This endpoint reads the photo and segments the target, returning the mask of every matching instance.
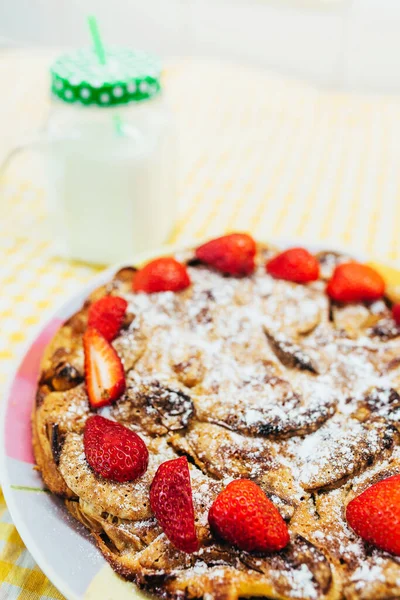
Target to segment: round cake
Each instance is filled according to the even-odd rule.
[[[337,252],[310,253],[301,247],[284,251],[254,242],[247,234],[231,234],[169,257],[121,269],[108,284],[92,293],[81,309],[60,328],[44,354],[33,417],[33,445],[38,468],[48,489],[65,499],[67,510],[88,528],[112,569],[158,597],[216,599],[260,596],[277,599],[371,600],[400,598],[400,316],[387,295],[384,282],[375,270]]]

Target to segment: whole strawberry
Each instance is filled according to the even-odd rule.
[[[269,260],[266,264],[266,270],[269,274],[278,279],[282,279],[298,283],[306,283],[314,281],[319,278],[319,264],[316,258],[309,252],[306,249],[298,247],[289,249],[281,253]]]
[[[88,316],[88,327],[94,327],[110,342],[117,336],[123,323],[127,307],[127,301],[121,297],[113,296],[105,296],[96,301],[89,307]]]
[[[379,273],[369,266],[355,262],[350,262],[341,264],[336,267],[332,277],[327,286],[327,294],[334,300],[338,302],[348,303],[363,302],[371,302],[380,298],[384,295],[385,289],[385,282]]]
[[[193,553],[199,549],[199,544],[196,533],[190,474],[186,457],[181,457],[161,464],[156,473],[150,489],[150,501],[152,510],[165,534],[176,548],[187,553]]]
[[[267,552],[281,550],[289,543],[289,535],[287,527],[280,513],[258,485],[249,480],[240,479],[231,482],[217,497],[211,507],[208,518],[211,529],[221,538],[245,551]]]
[[[254,270],[255,266],[254,258],[256,253],[256,244],[252,237],[243,233],[234,233],[214,239],[202,245],[196,249],[195,255],[200,261],[209,265],[222,272],[235,276],[242,276],[251,274]]]
[[[379,482],[366,489],[363,493],[355,498],[347,505],[346,514],[347,522],[356,533],[366,541],[380,549],[400,557],[400,475],[395,475]]]
[[[141,438],[134,432],[120,424],[95,414],[87,420],[84,432],[84,448],[86,459],[94,471],[106,479],[119,482],[124,482],[136,480],[146,472],[149,458],[147,447]]]
[[[186,267],[171,257],[163,257],[152,261],[146,264],[143,268],[136,272],[133,281],[133,291],[138,292],[153,293],[158,292],[169,291],[178,292],[188,287],[191,282]]]

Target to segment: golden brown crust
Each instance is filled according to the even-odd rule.
[[[357,494],[376,481],[400,472],[400,333],[391,318],[389,302],[347,306],[331,305],[323,289],[335,265],[349,258],[334,252],[318,253],[322,280],[306,286],[272,279],[265,272],[264,263],[277,249],[257,245],[257,272],[251,277],[240,279],[226,278],[198,263],[189,249],[177,257],[188,262],[193,285],[179,294],[136,295],[131,292],[135,269],[130,266],[118,272],[112,281],[92,293],[82,308],[61,327],[45,352],[32,421],[34,455],[48,489],[64,497],[68,511],[89,529],[104,556],[117,573],[156,594],[165,598],[218,599],[259,596],[283,600],[374,600],[400,597],[400,560],[367,546],[348,528],[344,516],[345,506]],[[125,366],[127,391],[116,404],[101,411],[139,432],[150,450],[149,471],[138,481],[119,485],[102,479],[91,470],[84,457],[82,435],[86,419],[91,414],[84,385],[82,339],[90,303],[107,294],[122,295],[128,300],[128,311],[119,337],[113,343]],[[266,556],[248,555],[213,538],[206,519],[213,500],[230,479],[241,477],[251,478],[264,489],[288,523],[292,540],[286,550]],[[149,486],[158,464],[181,454],[189,457],[200,552],[189,556],[175,550],[152,517],[149,502]]]

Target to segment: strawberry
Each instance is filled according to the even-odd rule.
[[[125,378],[123,366],[119,357],[115,350],[102,334],[93,328],[88,328],[83,337],[85,378],[86,388],[91,406],[95,408],[110,404],[118,399],[125,392]]]
[[[326,290],[331,299],[340,302],[350,303],[355,302],[370,302],[378,299],[382,297],[385,291],[385,282],[379,273],[369,266],[355,262],[349,262],[338,265],[335,269],[333,275],[328,284]]]
[[[123,322],[128,303],[125,299],[115,296],[105,296],[96,301],[89,307],[88,318],[88,327],[93,327],[96,329],[110,342],[118,335]]]
[[[287,527],[280,513],[256,483],[245,479],[240,479],[231,482],[216,498],[210,509],[208,518],[211,529],[220,537],[242,550],[264,552],[282,550],[289,542],[289,535]]]
[[[147,264],[135,274],[133,281],[133,291],[138,292],[152,293],[156,292],[171,291],[176,292],[187,288],[191,282],[185,266],[180,263],[171,257],[163,257],[152,261]]]
[[[148,450],[142,439],[134,432],[122,425],[98,415],[94,415],[86,421],[84,433],[84,448],[86,459],[94,471],[106,479],[119,482],[124,482],[136,480],[146,472],[148,465]]]
[[[254,258],[256,253],[256,244],[252,237],[243,233],[234,233],[214,239],[200,246],[196,250],[195,255],[200,261],[207,264],[224,273],[236,276],[242,276],[251,274],[254,270],[255,266]]]
[[[396,323],[397,326],[400,326],[400,303],[396,303],[392,308],[392,312],[393,318]]]
[[[356,497],[347,505],[346,518],[349,525],[361,538],[382,550],[400,556],[400,475],[395,475],[379,482],[366,489],[363,493]]]
[[[275,278],[282,279],[298,283],[306,283],[314,281],[319,278],[319,264],[316,258],[304,248],[297,247],[286,250],[271,259],[266,263],[266,271]]]
[[[190,553],[196,552],[199,548],[199,544],[196,533],[190,474],[186,457],[181,457],[163,463],[159,466],[152,483],[150,490],[150,501],[151,507],[157,519],[165,534],[175,547],[183,552]]]

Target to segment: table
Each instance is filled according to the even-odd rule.
[[[167,66],[164,79],[166,94],[176,114],[181,138],[179,199],[181,214],[168,241],[183,243],[232,230],[248,230],[261,239],[283,238],[325,243],[329,246],[347,246],[394,265],[400,259],[400,170],[398,166],[400,147],[400,103],[398,97],[346,95],[330,90],[319,90],[294,81],[284,80],[267,72],[228,63],[188,59],[171,61]],[[45,227],[45,196],[34,160],[27,155],[19,159],[1,179],[0,257],[0,318],[2,334],[0,340],[0,384],[3,389],[24,344],[48,312],[90,278],[96,270],[86,265],[63,261],[54,257],[51,237]],[[0,129],[0,156],[24,130],[33,132],[40,124],[48,109],[46,69],[55,53],[26,51],[0,53],[0,80],[9,86],[1,98]],[[63,598],[39,570],[23,545],[0,494],[0,599],[14,600],[57,599]]]

